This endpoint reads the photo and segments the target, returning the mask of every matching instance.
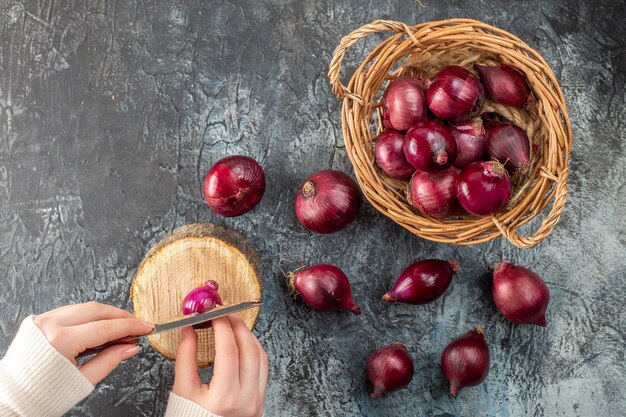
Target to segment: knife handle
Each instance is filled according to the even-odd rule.
[[[76,356],[77,359],[87,356],[93,355],[99,353],[109,347],[121,344],[135,344],[139,341],[142,336],[128,336],[128,337],[117,339],[106,343],[102,345],[87,349]]]

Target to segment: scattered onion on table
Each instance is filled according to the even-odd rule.
[[[368,357],[366,368],[368,377],[374,388],[374,392],[371,394],[372,398],[379,398],[383,392],[402,389],[408,385],[412,379],[414,372],[414,366],[413,361],[405,345],[400,343],[396,343],[376,350]]]
[[[443,372],[450,384],[450,392],[452,396],[456,396],[459,390],[466,387],[476,386],[485,380],[489,371],[490,361],[489,349],[484,336],[484,329],[479,326],[448,344],[442,353],[441,360],[441,364]]]
[[[498,310],[511,322],[521,324],[534,324],[545,327],[547,323],[545,315],[549,300],[549,289],[541,277],[530,269],[505,262],[501,262],[494,266],[492,292],[494,301]]]
[[[448,261],[436,259],[427,259],[415,263],[406,268],[402,273],[390,291],[383,296],[383,299],[387,301],[398,302],[413,304],[425,304],[433,301],[438,298],[446,291],[450,284],[453,276],[459,269],[459,264],[455,261]]]
[[[296,217],[305,228],[313,232],[322,233],[333,233],[345,227],[356,219],[360,206],[360,199],[357,185],[352,178],[342,172],[333,170],[324,170],[312,175],[301,184],[295,200],[295,209]]]
[[[206,175],[203,185],[203,197],[211,209],[218,214],[227,217],[239,216],[249,211],[257,205],[261,200],[265,190],[265,175],[261,166],[251,157],[239,155],[224,158],[215,163]]]
[[[186,295],[182,302],[181,311],[183,315],[200,314],[211,310],[223,304],[218,292],[219,286],[217,282],[213,280],[209,280],[200,287],[194,289]],[[195,329],[211,328],[211,321],[194,326]]]
[[[357,315],[361,313],[361,311],[357,304],[353,301],[349,280],[343,271],[339,268],[335,266],[326,264],[320,264],[306,268],[297,270],[288,274],[290,288],[302,298],[305,303],[314,309],[324,311],[337,311],[342,309],[346,309]]]

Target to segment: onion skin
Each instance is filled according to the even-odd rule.
[[[450,384],[450,394],[455,397],[461,388],[475,386],[483,382],[486,378],[489,371],[490,359],[489,349],[484,338],[484,330],[479,326],[464,335],[456,339],[446,346],[441,357],[441,364],[443,372]]]
[[[251,157],[239,155],[224,158],[215,163],[205,177],[203,184],[203,197],[211,209],[218,214],[227,217],[239,216],[249,211],[257,205],[261,200],[265,190],[265,175],[261,166]]]
[[[498,161],[491,161],[487,162],[474,162],[465,167],[461,172],[458,177],[456,185],[456,192],[457,198],[462,207],[468,212],[477,216],[486,216],[491,215],[505,208],[509,201],[511,196],[511,186],[509,177],[503,166]]]
[[[454,274],[458,272],[459,268],[459,264],[455,261],[448,261],[436,259],[427,259],[415,263],[406,268],[395,283],[392,289],[382,297],[385,301],[399,302],[417,305],[430,303],[444,294],[451,282]]]
[[[456,195],[456,183],[460,170],[455,167],[451,167],[446,170],[435,173],[429,173],[421,171],[416,171],[409,184],[408,199],[411,204],[425,214],[437,218],[444,218],[459,214],[461,208]]]
[[[304,269],[298,270],[289,274],[289,287],[300,296],[307,305],[314,309],[324,311],[337,311],[342,309],[346,309],[357,315],[361,313],[360,309],[354,301],[352,297],[350,285],[348,278],[342,270],[335,266],[326,264],[319,264]]]
[[[488,96],[496,102],[518,108],[526,108],[531,100],[529,87],[521,73],[511,66],[504,64],[497,66],[485,66],[474,63],[473,68],[479,75],[483,86]]]
[[[395,130],[406,131],[412,124],[426,119],[426,101],[423,81],[418,78],[405,76],[394,79],[386,89],[382,99],[383,109],[383,123],[384,127]]]
[[[429,83],[427,91],[427,98],[428,106],[434,115],[443,120],[454,122],[465,120],[473,117],[479,113],[484,99],[484,89],[477,77],[468,70],[459,66],[448,66],[440,71]]]
[[[526,132],[517,125],[510,123],[505,123],[487,119],[484,123],[486,131],[486,149],[491,158],[495,159],[502,163],[509,172],[514,173],[524,173],[528,171],[530,164],[530,142]]]
[[[200,314],[213,309],[218,306],[224,305],[218,293],[219,286],[217,282],[212,280],[209,280],[200,287],[194,289],[184,297],[181,307],[181,311],[183,315]],[[211,321],[194,326],[195,329],[211,328]]]
[[[354,221],[357,216],[360,206],[358,187],[352,178],[341,172],[333,170],[324,170],[312,175],[301,184],[296,197],[294,205],[296,216],[302,225],[309,231],[325,234],[338,231]]]
[[[549,289],[541,277],[530,269],[505,262],[495,264],[493,275],[493,283],[492,290],[493,298],[497,308],[509,321],[519,324],[535,324],[541,326],[547,326],[545,314],[549,301]]]
[[[416,169],[407,161],[403,150],[404,136],[402,132],[394,130],[386,130],[379,135],[376,141],[375,150],[376,161],[385,174],[396,179],[409,179]]]
[[[457,145],[457,156],[454,163],[456,167],[462,168],[473,162],[483,160],[486,155],[486,133],[483,124],[483,120],[479,117],[470,120],[459,122],[452,126],[451,130]]]
[[[439,122],[432,120],[419,122],[410,127],[406,134],[404,144],[404,151],[407,161],[418,170],[429,172],[435,172],[447,169],[454,163],[457,155],[456,141],[448,128]]]
[[[371,394],[372,398],[379,398],[381,394],[387,391],[399,390],[405,387],[411,382],[414,372],[414,366],[413,361],[405,345],[398,343],[376,349],[368,358],[366,368],[368,377],[374,388],[374,392]]]

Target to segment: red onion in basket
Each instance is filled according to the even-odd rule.
[[[511,186],[509,177],[504,167],[497,161],[490,161],[488,162],[474,162],[465,167],[461,172],[458,177],[456,185],[456,194],[459,202],[466,211],[477,216],[487,216],[495,213],[505,208],[509,201],[511,196]]]
[[[297,270],[288,274],[290,288],[300,296],[306,304],[315,309],[325,311],[336,311],[342,309],[347,309],[355,314],[360,314],[361,311],[352,298],[350,284],[347,277],[343,271],[336,266],[325,264],[319,264],[303,269]]]
[[[487,151],[491,157],[501,162],[509,172],[516,173],[524,173],[528,171],[530,162],[530,141],[525,131],[517,125],[510,123],[505,123],[493,120],[485,120],[484,124],[486,131],[486,145]]]
[[[441,357],[441,364],[443,372],[450,383],[450,392],[454,397],[461,388],[476,386],[485,380],[489,371],[490,359],[489,350],[484,337],[484,332],[483,327],[479,326],[451,342],[444,350]]]
[[[530,100],[530,92],[527,84],[524,78],[520,72],[509,65],[503,64],[496,66],[485,66],[474,63],[473,67],[479,75],[487,95],[495,101],[499,103],[519,108],[523,108],[527,106]]]
[[[412,124],[426,119],[426,102],[425,98],[424,85],[421,79],[414,77],[405,76],[396,78],[390,83],[385,92],[382,99],[383,107],[383,125],[387,128],[404,131],[408,129]]]
[[[459,213],[461,209],[456,196],[456,183],[460,170],[452,166],[446,170],[434,173],[419,171],[415,172],[409,184],[408,199],[411,204],[422,212],[436,218],[445,218]]]
[[[383,299],[387,301],[400,302],[412,304],[425,304],[433,301],[439,297],[446,291],[450,284],[453,276],[459,269],[459,264],[455,261],[448,261],[437,259],[427,259],[415,263],[406,268],[402,273],[390,291],[383,296]]]
[[[203,188],[203,197],[211,209],[218,214],[228,217],[239,216],[249,211],[257,205],[261,200],[265,190],[265,175],[261,166],[252,158],[245,156],[238,155],[221,159],[211,168],[204,179]]]
[[[502,262],[494,266],[492,292],[494,301],[499,311],[511,322],[521,324],[535,324],[543,327],[547,325],[545,314],[549,301],[549,291],[547,286],[540,276],[530,269],[504,262]]]
[[[295,210],[296,216],[302,225],[308,230],[319,233],[333,233],[345,227],[356,219],[360,206],[360,201],[357,184],[349,176],[341,172],[333,170],[325,170],[312,175],[301,184],[295,200]]]
[[[400,343],[396,343],[378,349],[371,354],[368,359],[366,368],[368,377],[374,387],[374,392],[370,395],[374,398],[380,397],[382,393],[400,389],[406,387],[412,379],[414,372],[414,367],[412,359],[405,345]]]
[[[484,92],[483,87],[476,76],[466,69],[459,66],[448,66],[439,72],[429,83],[427,91],[427,98],[428,106],[434,115],[439,118],[448,121],[461,121],[472,117],[479,113],[484,99]]]
[[[183,315],[200,314],[213,309],[218,306],[222,306],[222,301],[218,293],[219,286],[217,282],[209,279],[203,286],[194,289],[186,295],[182,302],[181,311]],[[199,329],[211,327],[211,321],[194,326],[194,328]]]
[[[429,120],[413,124],[406,133],[404,145],[404,152],[408,162],[418,170],[430,172],[435,172],[443,170],[449,167],[454,163],[457,153],[456,141],[448,128],[439,122],[433,120]]]
[[[486,139],[485,130],[483,124],[483,120],[479,117],[473,119],[456,123],[451,129],[457,145],[457,156],[454,165],[460,168],[462,168],[472,162],[483,160],[485,156],[486,145],[485,147]]]
[[[389,176],[396,179],[407,179],[415,172],[415,168],[407,162],[403,149],[404,137],[404,133],[394,130],[386,130],[379,135],[376,141],[375,150],[375,154],[376,160],[381,169]]]

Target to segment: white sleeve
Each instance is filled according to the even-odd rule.
[[[52,346],[38,327],[33,323],[33,317],[29,316],[23,322],[14,340],[9,347],[5,356],[0,362],[0,415],[4,417],[58,417],[70,410],[73,406],[86,397],[93,391],[94,387],[80,372],[76,366],[61,354]]]
[[[166,411],[164,417],[220,417],[204,408],[198,404],[192,401],[176,395],[172,392],[170,395]]]

